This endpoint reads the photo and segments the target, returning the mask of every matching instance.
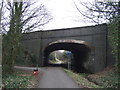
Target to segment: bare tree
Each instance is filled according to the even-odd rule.
[[[84,2],[83,2],[79,0],[79,3],[77,3],[73,0],[72,0],[78,12],[84,16],[84,18],[98,24],[103,23],[109,22],[110,20],[110,23],[113,19],[118,18],[118,2],[106,2],[108,1],[104,2],[98,2],[98,0],[96,0],[93,2],[88,2],[90,1]],[[84,12],[79,6],[81,5],[85,7],[85,8]]]
[[[95,0],[93,3],[89,2],[80,2],[79,4],[77,3],[73,0],[73,2],[78,12],[84,16],[84,18],[87,18],[85,19],[90,20],[98,24],[103,23],[107,23],[108,25],[108,38],[112,47],[112,52],[115,58],[116,62],[116,67],[117,65],[116,69],[119,73],[120,75],[120,69],[119,71],[120,65],[120,44],[119,46],[120,42],[120,29],[119,31],[120,27],[120,2],[119,0],[117,1],[112,0],[109,2],[105,1],[107,2],[98,2],[100,0]],[[81,5],[83,6],[87,9],[85,11],[81,10],[79,6]]]
[[[37,7],[33,7],[33,5],[36,3],[28,1],[27,0],[23,2],[16,2],[8,1],[3,3],[4,7],[4,9],[3,7],[4,13],[2,19],[2,26],[3,30],[2,31],[7,33],[3,36],[3,67],[3,72],[6,73],[11,73],[13,71],[13,67],[17,58],[17,54],[19,53],[19,49],[21,48],[21,42],[20,44],[22,33],[25,32],[29,32],[46,24],[52,19],[49,13],[45,7],[45,6],[41,4],[41,5]]]
[[[18,3],[19,6],[20,4],[21,3],[22,7],[21,8],[21,12],[20,12],[17,11],[19,16],[20,13],[21,13],[20,20],[21,18],[21,22],[20,24],[22,32],[31,32],[33,30],[37,29],[41,29],[41,27],[49,22],[52,18],[52,16],[51,16],[49,11],[46,9],[44,5],[40,4],[41,5],[36,5],[37,2],[34,2],[30,0],[23,0],[23,1],[21,0],[22,2],[19,2]],[[3,3],[4,5],[4,13],[2,17],[2,32],[7,32],[9,31],[10,21],[11,17],[12,19],[12,12],[15,8],[15,3],[13,1],[7,0],[8,1]]]
[[[2,14],[3,2],[0,2],[0,7],[1,5],[0,10],[0,32],[1,30],[1,18]]]

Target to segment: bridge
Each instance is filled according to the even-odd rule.
[[[107,35],[107,25],[105,24],[101,24],[99,25],[82,27],[70,28],[53,30],[49,30],[32,32],[24,34],[23,33],[22,42],[24,47],[27,52],[32,53],[37,56],[36,57],[36,58],[38,61],[39,66],[46,66],[48,65],[49,55],[50,53],[56,50],[66,50],[71,51],[74,57],[72,61],[73,69],[77,71],[82,70],[86,70],[93,73],[103,70],[107,65],[109,65],[112,60],[110,60],[111,56],[108,49],[109,49],[108,46],[107,40],[108,42]]]

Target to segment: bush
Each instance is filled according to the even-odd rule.
[[[37,60],[35,54],[31,53],[30,53],[27,51],[22,47],[20,48],[22,49],[20,49],[16,59],[16,65],[25,66],[36,66],[37,64]]]
[[[118,49],[119,42],[118,42],[120,38],[119,36],[118,38],[118,31],[119,33],[118,24],[118,20],[114,20],[116,21],[112,21],[112,22],[108,24],[108,38],[110,42],[110,44],[112,48],[112,53],[116,61],[116,69],[118,72],[118,68],[117,68],[120,62],[119,63],[118,54],[119,52],[118,51],[119,47]]]

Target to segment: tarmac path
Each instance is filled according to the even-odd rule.
[[[73,80],[73,79],[68,76],[63,70],[61,67],[40,67],[42,68],[38,68],[38,69],[41,74],[38,74],[39,76],[38,75],[39,79],[38,77],[39,81],[38,79],[39,83],[37,84],[38,86],[38,88],[80,88]],[[32,72],[36,67],[23,67],[15,66],[14,68],[26,71],[28,71]]]
[[[41,69],[41,70],[43,74],[41,77],[40,81],[38,85],[38,88],[80,88],[68,75],[64,72],[62,68],[58,67],[45,67]]]

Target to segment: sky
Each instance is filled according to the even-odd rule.
[[[39,6],[42,3],[46,7],[48,11],[50,11],[51,14],[53,18],[50,22],[43,27],[43,30],[50,30],[57,29],[66,28],[79,27],[88,26],[95,25],[95,23],[90,22],[86,21],[82,15],[78,12],[73,2],[73,0],[36,0],[37,4],[35,4]],[[79,4],[80,2],[78,1],[85,2],[92,2],[95,0],[74,0],[77,5],[79,8],[80,9],[84,11],[85,11],[85,8],[80,4]],[[105,0],[97,0],[100,1],[107,1]],[[40,29],[38,28],[35,31]],[[109,1],[111,0],[106,0]]]
[[[53,17],[53,19],[46,25],[44,27],[45,30],[57,29],[64,28],[78,27],[87,26],[94,25],[94,23],[85,22],[83,17],[77,10],[72,0],[40,0],[38,4],[42,2],[51,13],[51,14]],[[83,6],[80,6],[81,9],[84,9]],[[75,0],[76,2],[80,0]],[[87,0],[83,0],[85,1]],[[91,1],[93,0],[89,0]]]

